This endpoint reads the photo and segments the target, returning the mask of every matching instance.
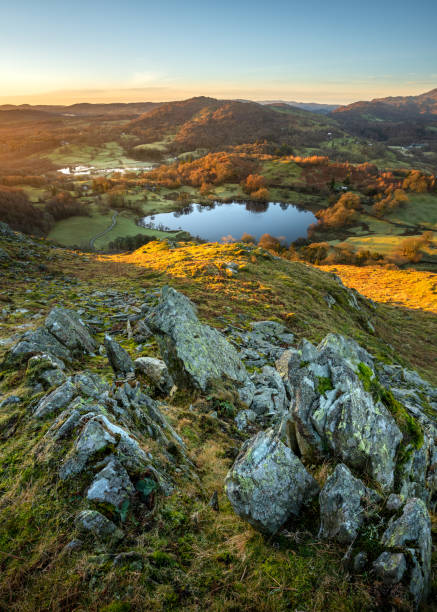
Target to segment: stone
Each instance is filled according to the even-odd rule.
[[[9,367],[14,366],[27,361],[31,357],[38,354],[44,353],[57,358],[65,362],[70,362],[72,357],[70,351],[63,345],[51,334],[44,328],[37,328],[37,330],[25,332],[18,342],[12,348],[6,355],[4,360],[3,367]]]
[[[119,343],[114,340],[108,335],[106,335],[104,341],[105,346],[109,362],[116,375],[117,376],[126,377],[130,374],[134,374],[135,370],[134,364],[129,354],[121,347]]]
[[[327,480],[319,496],[321,524],[319,537],[338,541],[344,545],[354,541],[363,523],[367,497],[367,505],[376,501],[377,495],[365,487],[361,480],[355,478],[345,464],[338,464],[333,473]]]
[[[59,307],[51,310],[45,322],[45,326],[50,333],[65,346],[74,353],[94,353],[97,348],[97,345],[88,330],[79,317],[74,311]]]
[[[134,340],[139,343],[143,343],[147,341],[152,335],[150,328],[146,325],[144,321],[138,320],[133,327],[132,331],[132,335]]]
[[[125,468],[117,460],[113,459],[96,475],[87,493],[87,499],[91,501],[105,503],[110,505],[117,509],[121,508],[125,502],[129,502],[130,498],[135,492],[134,487]]]
[[[66,375],[64,371],[65,365],[61,360],[51,355],[42,353],[43,354],[36,355],[30,358],[27,365],[26,378],[31,384],[41,383],[45,389],[55,386],[60,386],[66,379]]]
[[[248,409],[246,410],[240,410],[237,414],[235,418],[235,422],[238,430],[243,431],[256,421],[257,415],[253,410]]]
[[[61,467],[59,475],[62,480],[65,480],[80,473],[84,468],[89,460],[92,456],[116,445],[117,439],[93,416],[86,424],[76,442],[72,453]]]
[[[390,551],[397,552],[403,551],[412,566],[408,586],[416,604],[426,597],[429,589],[431,566],[432,540],[431,535],[431,520],[425,504],[420,498],[410,498],[406,503],[401,516],[395,520],[391,520],[381,539],[381,545]]]
[[[386,507],[388,511],[392,512],[396,512],[402,507],[403,503],[403,498],[399,495],[392,493],[388,498],[386,503]]]
[[[286,411],[289,406],[289,402],[284,384],[280,375],[272,366],[264,366],[261,373],[254,378],[255,392],[249,408],[259,415],[268,414],[280,414]]]
[[[233,466],[226,477],[225,490],[234,510],[238,515],[260,531],[273,534],[293,515],[298,516],[303,505],[310,503],[319,490],[317,483],[304,467],[300,461],[285,444],[283,444],[273,429],[259,434],[245,443]]]
[[[76,518],[76,525],[80,531],[89,533],[99,539],[108,540],[121,540],[124,536],[123,532],[110,520],[99,512],[94,510],[85,510],[80,512]]]
[[[393,585],[399,583],[402,579],[407,569],[407,565],[404,554],[400,553],[390,553],[385,551],[373,562],[373,568],[377,576],[382,579],[385,584]]]
[[[42,398],[38,403],[34,411],[33,416],[36,418],[43,418],[50,414],[52,414],[66,407],[77,394],[75,386],[72,383],[70,378],[67,381],[48,395]]]
[[[360,551],[354,556],[353,563],[353,570],[358,573],[363,571],[365,568],[368,562],[368,556],[366,552],[362,551]]]
[[[374,365],[374,361],[371,355],[354,340],[339,334],[329,333],[322,341],[317,348],[319,352],[323,351],[324,349],[329,348],[339,356],[343,358],[354,370],[359,363],[363,363],[373,369]]]
[[[364,390],[362,383],[349,364],[355,361],[351,352],[347,360],[335,353],[328,343],[324,343],[315,360],[298,364],[299,355],[292,352],[281,358],[280,368],[283,375],[288,371],[288,379],[294,395],[293,418],[296,429],[296,436],[300,451],[304,458],[311,460],[325,456],[330,453],[338,457],[348,466],[368,474],[379,482],[384,491],[390,492],[393,486],[396,454],[402,435],[393,417],[381,402],[375,403],[371,395]],[[342,347],[348,347],[356,353],[360,353],[354,343],[350,344],[341,342],[336,336],[334,341]]]
[[[150,357],[140,357],[135,360],[135,369],[143,374],[154,389],[155,388],[160,394],[168,395],[174,385],[174,382],[168,371],[167,366],[164,361]]]
[[[186,296],[167,286],[162,289],[160,299],[156,307],[151,309],[146,319],[146,323],[156,335],[161,352],[173,379],[178,387],[187,388],[195,388],[206,391],[213,383],[227,378],[234,383],[244,384],[248,379],[248,374],[235,348],[227,342],[222,334],[207,325],[203,325],[198,319],[195,306]]]

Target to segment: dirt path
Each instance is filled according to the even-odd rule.
[[[111,225],[103,231],[98,234],[92,238],[91,239],[89,244],[90,244],[91,249],[94,249],[94,244],[96,240],[102,237],[108,233],[115,227],[117,219],[118,213],[119,212],[115,212],[113,215]]]

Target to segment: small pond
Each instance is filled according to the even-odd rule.
[[[259,239],[263,234],[267,233],[278,238],[283,238],[288,244],[300,237],[306,237],[309,226],[317,221],[316,217],[310,212],[302,209],[292,204],[269,202],[271,203],[248,202],[242,203],[235,202],[226,204],[214,203],[208,205],[192,204],[181,210],[171,213],[163,213],[144,217],[142,221],[143,226],[155,229],[168,230],[183,230],[208,241],[219,241],[232,238],[239,239],[245,232]]]

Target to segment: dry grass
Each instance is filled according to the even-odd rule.
[[[320,266],[320,270],[333,272],[339,276],[346,286],[354,288],[363,295],[379,302],[430,312],[437,314],[437,274],[430,272],[411,269],[406,270],[390,269],[379,266],[371,266],[361,267],[345,265],[336,265],[332,266]]]

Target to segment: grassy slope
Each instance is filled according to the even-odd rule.
[[[144,556],[145,568],[114,567],[110,560],[90,554],[88,547],[70,556],[61,554],[63,546],[75,536],[71,520],[82,502],[83,490],[62,486],[44,457],[35,460],[34,450],[50,423],[34,424],[24,407],[0,409],[1,424],[18,423],[14,435],[0,443],[0,517],[0,608],[13,611],[44,610],[84,610],[114,612],[132,612],[136,610],[244,610],[277,611],[294,609],[322,611],[370,610],[378,607],[371,576],[351,577],[342,570],[340,560],[345,550],[319,542],[306,532],[313,519],[311,512],[291,528],[291,536],[267,540],[235,516],[223,492],[223,479],[232,462],[233,449],[243,441],[231,426],[231,421],[213,419],[187,409],[192,398],[177,396],[167,414],[186,442],[201,477],[203,493],[191,482],[181,481],[175,495],[165,500],[156,517],[126,545]],[[44,261],[55,278],[43,286],[37,272],[15,280],[14,308],[25,307],[30,312],[3,320],[0,336],[9,336],[34,313],[46,314],[55,303],[75,308],[90,301],[97,315],[110,322],[111,312],[92,292],[114,288],[133,294],[141,304],[140,289],[170,283],[197,302],[202,320],[219,325],[218,312],[229,322],[245,325],[241,317],[285,320],[296,336],[318,341],[329,331],[349,334],[386,360],[397,355],[436,381],[437,319],[429,313],[381,304],[374,309],[361,300],[361,311],[350,308],[344,292],[333,277],[307,265],[275,259],[260,250],[246,250],[237,245],[187,245],[172,250],[164,243],[152,243],[130,255],[96,257],[55,250],[41,241],[38,263]],[[99,355],[84,362],[82,366],[108,376],[107,362]],[[241,265],[237,277],[227,277],[222,265],[231,260]],[[17,389],[23,372],[3,383],[3,393]],[[215,490],[219,492],[220,512],[216,514],[207,503]],[[324,299],[327,291],[338,300],[331,310]],[[0,293],[9,295],[8,279],[1,279]],[[78,279],[78,287],[63,283],[66,275]],[[116,337],[132,352],[132,346],[124,335]],[[375,324],[376,334],[368,332],[367,317]],[[329,463],[319,477],[322,482],[330,470]],[[155,354],[156,346],[153,342],[146,352]],[[384,342],[393,344],[393,353]]]

